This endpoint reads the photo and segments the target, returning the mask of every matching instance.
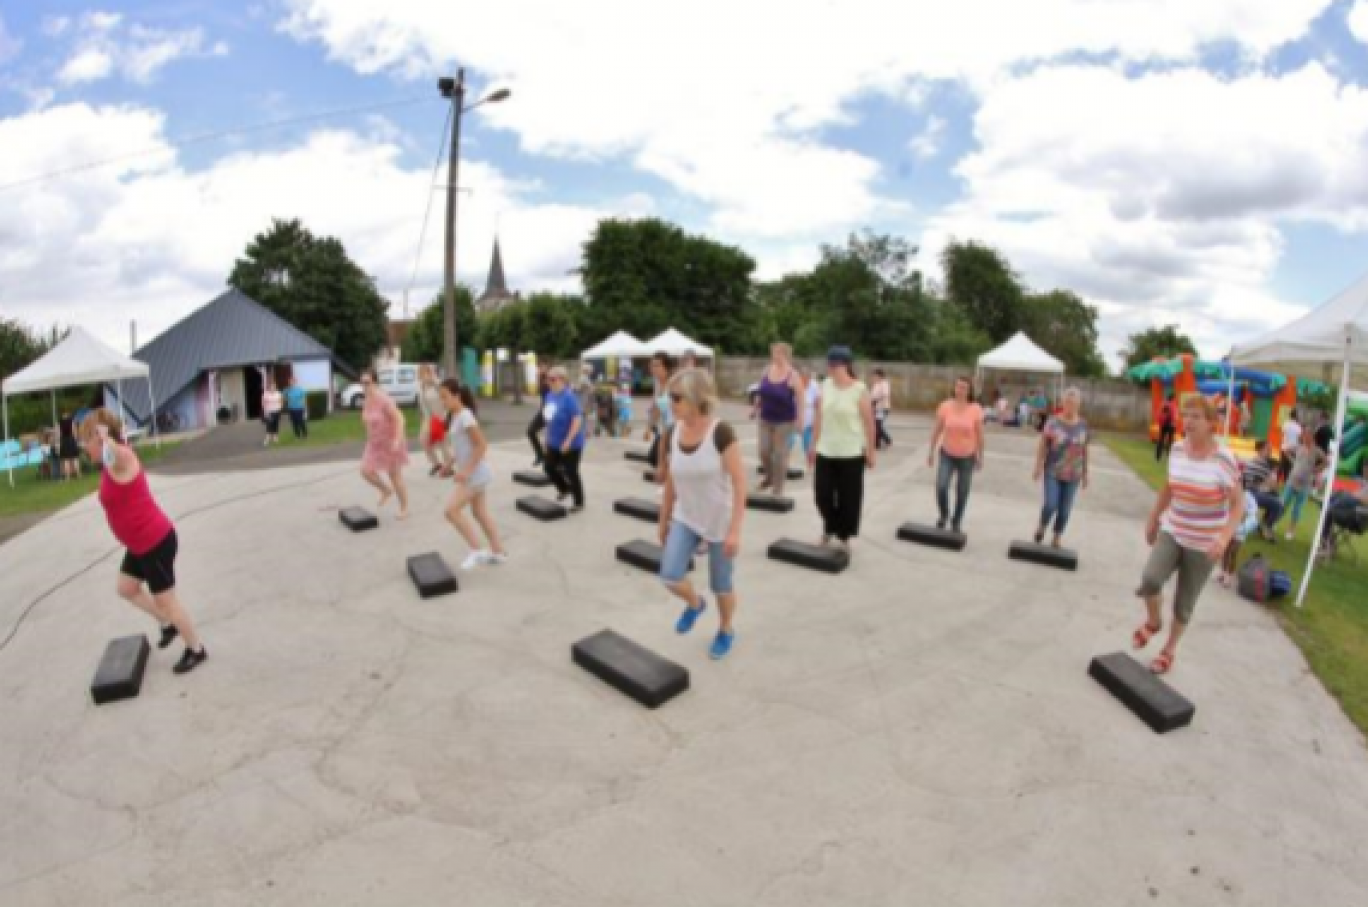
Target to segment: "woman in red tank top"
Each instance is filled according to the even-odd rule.
[[[119,595],[157,620],[161,631],[158,647],[165,650],[178,635],[185,639],[186,649],[172,671],[182,675],[207,660],[207,654],[188,613],[175,592],[174,566],[178,543],[174,526],[153,498],[146,475],[136,454],[123,440],[121,420],[103,407],[91,413],[81,425],[81,441],[92,461],[103,465],[98,497],[112,531],[118,541],[127,548],[116,587]]]

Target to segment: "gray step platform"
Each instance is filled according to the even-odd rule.
[[[631,450],[624,452],[624,459],[629,461],[649,464],[652,462],[648,451]]]
[[[805,477],[805,473],[803,469],[789,467],[786,473],[786,480],[800,480]],[[757,474],[764,474],[765,470],[763,465],[757,465]]]
[[[1156,733],[1164,733],[1189,725],[1195,716],[1195,706],[1149,670],[1123,651],[1093,658],[1088,673],[1125,705]]]
[[[849,565],[849,555],[835,546],[827,547],[786,539],[781,539],[770,546],[767,553],[769,558],[775,560],[832,574],[843,572]]]
[[[532,487],[546,487],[551,485],[551,481],[543,472],[535,470],[523,470],[513,473],[514,482]]]
[[[948,550],[961,551],[966,547],[967,536],[963,533],[928,525],[909,522],[899,527],[896,537],[900,540]]]
[[[374,529],[378,527],[378,518],[365,509],[357,507],[348,507],[339,511],[339,516],[341,523],[354,532]]]
[[[1032,542],[1013,541],[1009,549],[1009,558],[1072,571],[1077,570],[1078,560],[1076,552],[1070,549],[1058,548]]]
[[[517,510],[543,522],[561,519],[567,517],[568,511],[564,506],[557,502],[537,496],[526,496],[518,499],[516,503]]]
[[[778,497],[763,493],[748,493],[745,506],[750,509],[774,513],[790,513],[794,508],[794,502],[792,498]]]
[[[649,650],[611,630],[605,630],[572,644],[572,661],[611,686],[648,708],[657,708],[689,688],[689,675],[686,669],[657,655]]]
[[[91,685],[91,695],[95,704],[100,705],[137,697],[140,691],[146,666],[150,653],[150,646],[145,636],[137,635],[112,640],[105,649]]]
[[[618,561],[631,565],[652,573],[659,573],[663,551],[661,546],[642,540],[636,540],[620,545],[616,549],[616,557]],[[691,555],[689,566],[690,571],[695,568],[694,559]]]
[[[651,523],[658,523],[660,514],[660,504],[656,501],[637,498],[625,498],[614,502],[614,509],[616,513],[636,518]]]
[[[424,599],[457,592],[459,587],[456,577],[439,553],[431,552],[409,558],[407,562],[408,572],[420,595]]]

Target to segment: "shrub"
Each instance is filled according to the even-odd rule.
[[[306,393],[306,409],[308,421],[318,421],[326,418],[328,414],[329,392],[322,390],[311,390]]]

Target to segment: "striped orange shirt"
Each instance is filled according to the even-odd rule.
[[[1228,450],[1219,447],[1205,459],[1195,459],[1188,455],[1186,441],[1179,441],[1172,449],[1169,460],[1168,481],[1172,499],[1161,519],[1161,529],[1172,536],[1182,547],[1204,551],[1209,549],[1230,518],[1230,491],[1240,485],[1240,472],[1237,460]]]

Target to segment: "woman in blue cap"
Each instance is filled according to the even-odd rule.
[[[814,471],[815,500],[824,522],[820,544],[827,547],[834,540],[849,555],[851,539],[858,536],[863,496],[864,470],[874,468],[876,458],[874,417],[868,388],[854,374],[852,352],[847,346],[830,347],[827,357],[827,377],[821,387],[813,428],[813,449],[809,454],[809,467]]]

